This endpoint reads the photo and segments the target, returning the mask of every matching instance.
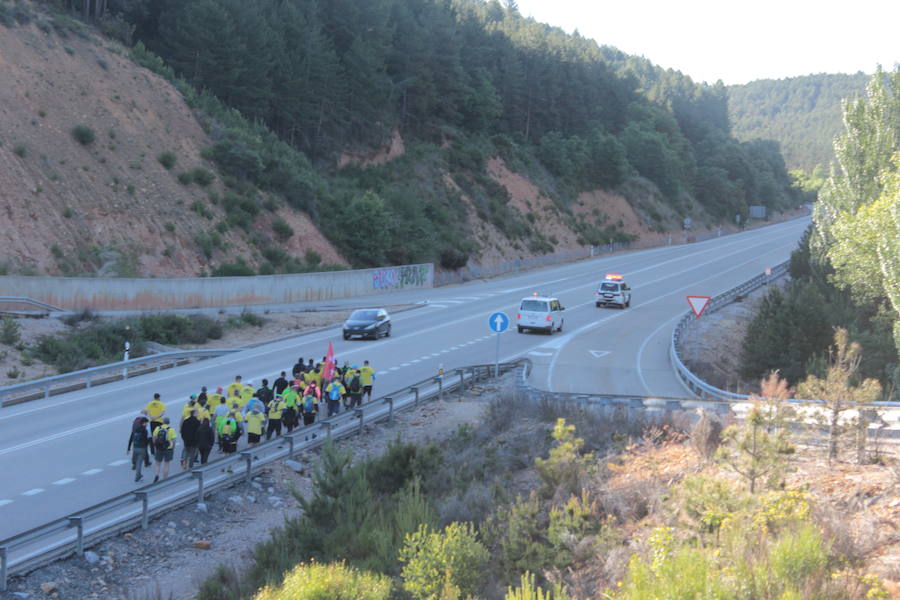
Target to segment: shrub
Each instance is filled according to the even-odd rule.
[[[215,231],[211,231],[207,232],[202,232],[195,235],[194,240],[207,259],[211,258],[214,251],[215,250],[223,246],[223,241],[219,232]]]
[[[14,147],[13,152],[21,158],[25,158],[28,152],[27,147],[23,144],[19,144]]]
[[[461,597],[474,595],[482,585],[490,556],[486,547],[478,541],[474,527],[470,524],[452,523],[441,532],[434,532],[423,524],[415,533],[407,535],[405,544],[400,553],[400,559],[405,565],[402,570],[403,588],[418,600],[438,600],[450,589],[457,590]]]
[[[247,276],[252,276],[256,274],[254,270],[245,263],[239,260],[237,263],[225,263],[216,268],[212,272],[212,277],[218,277]]]
[[[519,587],[514,589],[510,586],[504,600],[567,600],[568,597],[559,586],[550,591],[545,592],[542,588],[535,584],[535,575],[527,572],[522,574]]]
[[[95,133],[89,126],[82,124],[74,126],[71,132],[72,137],[82,145],[86,146],[92,144],[95,139]]]
[[[388,600],[391,596],[392,583],[390,577],[367,572],[361,572],[342,563],[318,564],[298,564],[285,575],[283,583],[276,587],[268,586],[264,588],[255,596],[255,600],[321,600],[326,598],[330,600]]]
[[[315,267],[321,263],[322,259],[321,255],[316,251],[312,249],[308,249],[305,253],[305,262],[309,265]]]
[[[193,174],[187,170],[186,172],[182,172],[177,175],[177,180],[183,185],[190,185],[193,181]]]
[[[468,254],[454,248],[442,248],[439,257],[440,264],[444,269],[453,270],[459,269],[465,267],[468,261]]]
[[[171,170],[175,165],[177,161],[177,157],[175,153],[171,151],[165,151],[160,153],[157,158],[160,164],[167,170]]]
[[[0,343],[11,346],[17,344],[20,340],[20,335],[21,329],[19,324],[13,317],[4,317],[0,319]]]
[[[537,458],[535,462],[535,467],[543,483],[541,493],[545,498],[549,498],[561,492],[566,497],[580,493],[583,481],[592,471],[593,455],[589,453],[582,456],[581,452],[584,444],[584,440],[575,436],[575,426],[566,424],[565,418],[558,418],[551,437],[555,440],[555,445],[551,449],[547,459]]]
[[[189,171],[193,182],[201,186],[205,187],[211,184],[215,179],[214,174],[210,171],[201,167],[197,167]]]
[[[282,242],[287,240],[294,235],[294,231],[290,225],[282,218],[275,218],[272,223],[272,230],[278,238]]]

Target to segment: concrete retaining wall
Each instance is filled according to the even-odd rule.
[[[409,289],[432,288],[434,279],[434,265],[429,263],[373,269],[302,274],[243,277],[154,279],[33,277],[25,276],[0,276],[0,296],[24,296],[68,310],[144,310],[274,304],[327,300]]]

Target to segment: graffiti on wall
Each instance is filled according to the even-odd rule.
[[[432,265],[428,264],[421,265],[409,265],[385,268],[375,270],[372,274],[373,280],[373,289],[377,290],[394,289],[401,289],[413,287],[420,287],[428,285],[431,281]]]

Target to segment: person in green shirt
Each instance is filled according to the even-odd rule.
[[[281,436],[282,424],[282,418],[285,407],[282,396],[276,395],[268,407],[268,422],[266,436],[267,441],[271,439],[273,432],[276,437]]]
[[[289,434],[298,425],[298,406],[301,400],[298,392],[299,386],[295,384],[284,391],[282,395],[282,400],[284,404],[284,409],[282,419],[282,423]]]

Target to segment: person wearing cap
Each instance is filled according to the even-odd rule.
[[[216,407],[220,404],[220,400],[224,397],[224,388],[221,386],[217,386],[216,392],[209,394],[207,404],[210,410],[210,411],[214,411]]]
[[[188,401],[184,406],[182,410],[181,417],[179,424],[179,428],[183,424],[186,419],[190,416],[191,412],[195,410],[199,410],[196,394],[191,394]]]

